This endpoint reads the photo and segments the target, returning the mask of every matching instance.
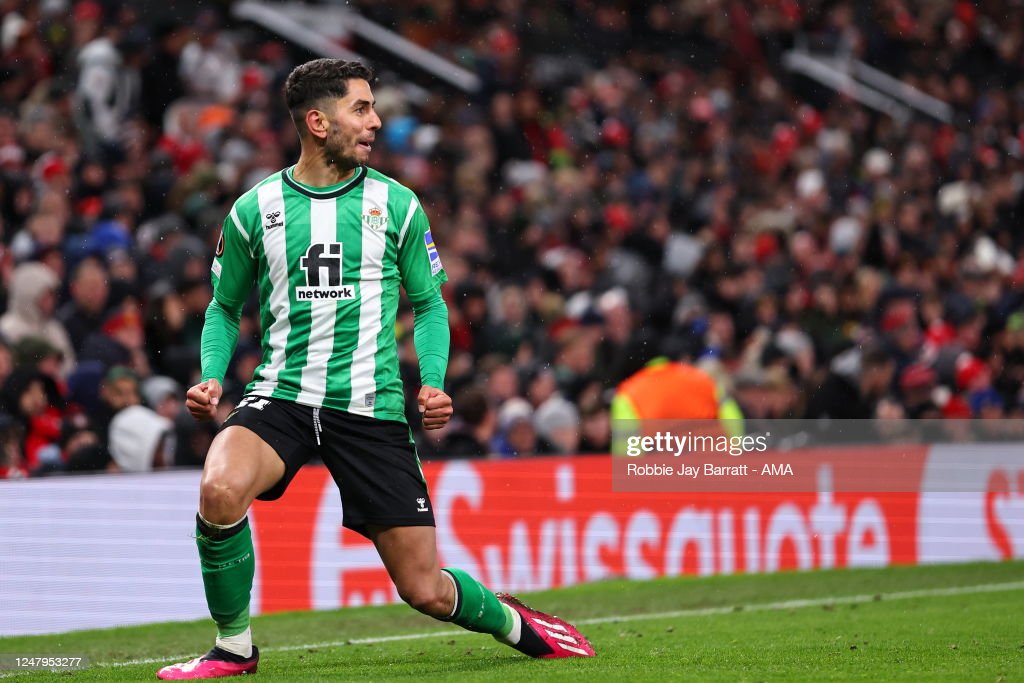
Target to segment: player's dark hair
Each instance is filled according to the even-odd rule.
[[[307,62],[298,66],[289,74],[284,86],[285,103],[297,128],[302,132],[304,128],[301,124],[307,112],[326,99],[337,99],[345,97],[348,92],[348,80],[359,79],[372,83],[375,77],[371,69],[360,62],[326,58],[322,58]]]

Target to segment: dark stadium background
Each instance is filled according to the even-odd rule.
[[[293,161],[297,148],[277,91],[290,66],[323,52],[361,55],[377,68],[385,125],[373,162],[415,188],[424,201],[453,279],[446,292],[452,313],[453,347],[447,387],[456,400],[457,420],[438,440],[415,434],[424,458],[608,451],[610,406],[620,383],[658,355],[701,366],[748,417],[1019,417],[1024,366],[1020,216],[1022,163],[1021,12],[1014,2],[517,2],[353,3],[348,19],[338,17],[339,2],[308,6],[306,28],[288,33],[281,15],[253,21],[253,3],[5,1],[2,108],[10,138],[2,179],[7,299],[15,266],[26,265],[23,291],[47,290],[34,261],[58,270],[54,316],[68,327],[81,363],[54,354],[54,327],[44,320],[8,324],[3,354],[11,358],[0,421],[8,448],[4,470],[15,475],[110,468],[108,422],[126,405],[140,402],[175,421],[176,447],[165,464],[199,466],[212,431],[190,424],[171,400],[195,379],[203,302],[209,295],[206,262],[229,202],[255,178],[231,175],[261,153],[268,171]],[[82,97],[88,93],[73,36],[92,21],[124,60],[110,72],[120,80],[142,67],[115,141],[97,144]],[[191,43],[203,36],[232,45],[243,86],[226,100],[154,64],[162,38],[176,30]],[[175,85],[208,130],[182,146],[164,133],[160,93]],[[99,258],[92,278],[111,278],[110,294],[94,312],[74,312],[73,272],[86,254]],[[259,351],[252,316],[246,319],[224,409],[233,405]],[[399,330],[407,383],[417,382],[405,313]],[[32,126],[70,136],[67,143],[25,142]],[[16,403],[42,383],[46,399],[27,413]],[[412,43],[448,61],[431,68]],[[343,24],[349,35],[339,41],[319,29]],[[358,15],[385,34],[353,29]]]
[[[736,680],[738,660],[761,678],[768,660],[783,678],[815,678],[822,661],[875,677],[915,661],[911,681],[1015,671],[1012,616],[1024,554],[1024,480],[1018,431],[1024,423],[1024,4],[1020,0],[416,0],[309,4],[306,13],[243,2],[0,0],[0,631],[5,637],[201,618],[207,613],[191,532],[200,468],[217,425],[197,425],[182,411],[184,389],[197,380],[210,260],[231,202],[257,180],[295,161],[296,138],[278,92],[290,68],[315,56],[356,54],[371,61],[383,123],[370,163],[418,192],[451,282],[445,289],[453,330],[447,389],[454,396],[456,420],[435,439],[409,413],[438,519],[440,553],[500,590],[558,590],[540,599],[583,618],[623,679],[673,672],[706,650],[714,667],[692,675]],[[819,450],[815,486],[802,491],[693,493],[614,490],[610,452],[613,403],[630,393],[622,383],[659,357],[701,369],[701,383],[662,384],[634,398],[736,405],[749,421],[780,417],[891,426],[903,420],[999,418],[1011,441],[989,446],[970,443],[904,448],[903,472],[917,483],[894,492],[884,459],[892,450],[863,446],[840,452],[877,465],[877,491],[845,491],[835,451]],[[418,633],[422,624],[349,607],[398,600],[371,546],[343,526],[343,509],[324,468],[305,468],[282,501],[250,511],[259,565],[253,610],[286,666],[321,666],[304,645],[325,634],[325,669],[308,674],[359,675],[336,654],[345,639]],[[208,643],[209,623],[61,637],[100,664],[174,656]],[[252,304],[246,313],[219,420],[240,398],[260,354]],[[653,618],[648,629],[614,621],[711,607],[723,636],[701,643],[678,616]],[[180,52],[160,59],[160,44],[211,44],[222,63],[180,75]],[[403,373],[412,396],[419,385],[409,309],[403,307],[398,329]],[[94,45],[86,79],[74,35],[94,28],[110,45]],[[410,676],[422,662],[398,639],[380,657],[408,662]],[[956,493],[934,477],[936,467],[966,465]],[[447,644],[431,650],[428,671],[450,678]],[[102,140],[100,110],[127,99]],[[508,680],[533,675],[461,657]],[[345,620],[332,613],[261,616],[274,612],[346,607]],[[771,601],[760,622],[734,606]],[[220,76],[238,69],[232,94],[214,93]],[[811,598],[782,639],[793,599]],[[152,674],[154,659],[124,670],[124,678]],[[367,654],[366,678],[386,670]],[[53,640],[24,641],[18,647],[56,648]],[[835,596],[854,596],[848,610],[833,606]],[[349,27],[343,40],[328,35],[332,26]],[[720,574],[693,582],[660,578]]]

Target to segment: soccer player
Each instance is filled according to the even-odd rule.
[[[414,339],[420,362],[419,410],[425,430],[442,428],[452,416],[452,401],[443,389],[450,337],[440,285],[447,280],[427,219],[414,193],[390,178],[366,166],[381,121],[374,109],[371,71],[360,63],[320,58],[296,67],[285,83],[285,99],[301,140],[298,163],[267,178],[238,199],[224,222],[212,267],[213,293],[202,335],[202,381],[188,390],[185,404],[195,419],[211,419],[221,396],[221,383],[237,340],[241,309],[254,285],[259,290],[263,359],[237,408],[229,415],[210,448],[203,472],[196,534],[207,603],[218,630],[215,646],[202,657],[160,669],[157,677],[168,680],[212,678],[255,673],[259,657],[250,629],[249,604],[256,560],[246,514],[253,499],[273,500],[281,496],[300,467],[316,454],[325,462],[340,490],[346,526],[371,539],[404,602],[429,616],[487,634],[531,657],[594,656],[594,649],[571,624],[527,607],[511,596],[496,595],[463,570],[439,567],[431,503],[405,416],[394,329],[401,285],[414,308]]]

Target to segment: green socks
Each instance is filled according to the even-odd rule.
[[[456,588],[456,605],[450,621],[470,631],[488,633],[498,637],[505,637],[511,632],[515,624],[515,613],[509,608],[502,604],[492,592],[463,570],[455,568],[444,568],[443,570],[451,577]]]
[[[206,598],[212,616],[217,625],[219,638],[227,638],[246,632],[250,624],[249,607],[255,569],[254,551],[251,533],[247,518],[228,528],[221,528],[210,525],[197,516],[197,540]],[[492,592],[463,570],[455,568],[444,568],[444,572],[452,579],[456,590],[456,602],[454,611],[448,620],[470,631],[487,633],[503,639],[509,636],[516,624],[516,612],[502,604]]]
[[[251,533],[247,518],[226,529],[210,526],[197,515],[197,540],[206,599],[212,616],[217,625],[219,637],[229,637],[245,632],[250,625],[249,606],[255,570],[254,550]]]

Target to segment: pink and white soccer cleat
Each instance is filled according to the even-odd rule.
[[[532,609],[513,596],[506,593],[495,594],[499,601],[515,610],[521,617],[522,627],[518,642],[511,646],[528,656],[539,658],[593,657],[597,654],[589,641],[571,624],[560,618]]]
[[[258,649],[254,645],[252,655],[248,658],[243,658],[216,647],[201,657],[185,662],[164,667],[157,672],[157,678],[163,680],[184,680],[216,678],[252,674],[256,674],[259,657]]]

